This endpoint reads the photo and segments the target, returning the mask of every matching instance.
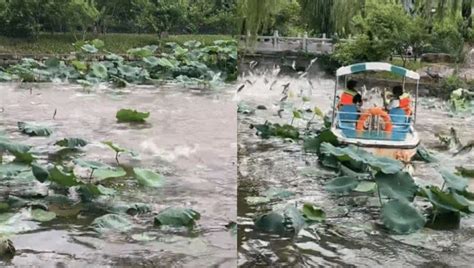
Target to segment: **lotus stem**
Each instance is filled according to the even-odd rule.
[[[315,117],[316,114],[314,112],[313,115],[309,121],[307,123],[307,129],[311,128],[310,127],[310,124]]]
[[[436,210],[435,209],[433,216],[431,224],[434,224],[437,214],[438,214]]]
[[[383,204],[382,201],[379,187],[378,186],[377,184],[377,189],[378,197],[380,204],[381,208]]]
[[[118,160],[119,154],[119,152],[116,152],[115,157],[115,161],[116,159],[117,164],[119,164],[119,158]]]
[[[95,170],[96,169],[92,169],[92,170],[89,177],[89,183],[93,182],[92,181],[92,177]]]

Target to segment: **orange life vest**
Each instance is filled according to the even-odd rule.
[[[411,115],[411,100],[409,95],[407,94],[403,94],[399,99],[399,108],[403,109],[408,117],[409,116]]]
[[[342,105],[352,105],[353,103],[353,97],[358,94],[358,93],[354,91],[344,90],[340,97],[339,106]]]

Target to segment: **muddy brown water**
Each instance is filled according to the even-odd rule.
[[[466,216],[462,218],[460,228],[456,230],[441,231],[425,228],[416,233],[408,235],[391,235],[380,225],[378,200],[374,197],[337,197],[331,195],[323,189],[324,181],[336,175],[319,167],[317,163],[317,157],[302,152],[302,145],[276,138],[264,140],[255,135],[255,129],[249,129],[250,124],[262,124],[267,120],[273,123],[290,123],[292,108],[310,108],[317,106],[326,113],[331,107],[335,80],[322,77],[311,78],[311,85],[304,79],[269,72],[243,75],[239,81],[247,84],[238,97],[240,102],[251,108],[263,105],[267,109],[256,109],[254,114],[238,114],[238,215],[239,225],[238,236],[239,266],[244,267],[409,267],[471,267],[474,259],[474,218]],[[474,158],[473,152],[453,157],[451,153],[439,149],[439,142],[433,133],[448,132],[450,127],[457,129],[461,140],[465,142],[473,139],[474,120],[472,116],[454,116],[445,108],[446,104],[442,100],[422,98],[420,102],[417,126],[423,145],[435,152],[440,162],[431,164],[414,161],[413,166],[414,178],[419,185],[434,184],[441,185],[442,179],[435,169],[440,167],[451,168],[461,165],[472,165]],[[295,204],[300,207],[305,202],[312,202],[324,209],[327,215],[327,222],[306,227],[294,237],[283,237],[262,233],[254,229],[253,220],[257,215],[287,204]],[[262,195],[268,188],[278,188],[292,191],[295,195],[282,200],[275,200],[265,204],[251,205],[246,202],[245,197]],[[283,85],[290,83],[289,88],[290,95],[285,105],[281,104]],[[294,124],[301,128],[305,128],[305,122],[296,119]],[[321,127],[321,120],[315,120],[314,128]],[[302,102],[302,95],[310,97],[310,102]],[[278,115],[278,109],[285,108],[281,119]]]
[[[95,215],[86,214],[73,217],[59,217],[49,223],[28,223],[29,228],[10,236],[17,250],[13,259],[0,265],[64,267],[126,266],[141,267],[171,266],[178,267],[216,266],[231,267],[236,264],[236,237],[224,226],[231,221],[236,221],[236,106],[228,89],[213,91],[195,91],[172,85],[159,87],[137,86],[119,90],[103,88],[88,92],[76,85],[66,84],[38,84],[22,85],[1,83],[0,88],[0,130],[13,140],[34,146],[36,151],[50,151],[55,141],[67,137],[80,137],[90,142],[84,149],[83,158],[115,165],[114,152],[102,145],[100,141],[110,140],[139,154],[138,158],[132,158],[126,155],[120,156],[120,163],[126,166],[144,167],[163,173],[167,183],[162,189],[140,187],[131,179],[125,180],[116,200],[123,202],[141,202],[151,204],[153,213],[129,217],[135,227],[126,233],[97,234],[89,226]],[[190,207],[201,213],[201,219],[193,231],[162,230],[153,226],[153,214],[169,206]],[[152,112],[145,125],[118,124],[114,114],[123,107]],[[17,121],[24,121],[40,123],[50,126],[54,132],[50,137],[31,138],[18,132]],[[157,238],[147,242],[133,241],[131,235],[147,232]],[[57,115],[52,119],[55,109]]]

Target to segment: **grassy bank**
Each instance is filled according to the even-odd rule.
[[[138,47],[155,44],[156,45],[162,45],[169,42],[183,43],[190,40],[197,40],[205,44],[209,44],[216,40],[225,39],[231,39],[231,36],[221,35],[170,35],[169,37],[162,39],[157,35],[153,34],[107,34],[103,35],[87,35],[86,40],[98,38],[104,41],[106,50],[116,53],[125,53],[128,49]],[[66,34],[58,33],[54,34],[44,33],[39,35],[37,39],[25,39],[11,38],[0,36],[0,53],[25,54],[57,54],[68,53],[75,50],[72,44],[77,41],[72,34]]]

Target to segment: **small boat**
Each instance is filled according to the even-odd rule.
[[[366,62],[340,67],[336,72],[336,81],[335,85],[331,129],[341,144],[352,145],[362,148],[377,155],[394,158],[409,163],[415,154],[420,141],[417,131],[415,129],[418,98],[419,74],[405,68],[382,62]],[[405,87],[405,79],[407,78],[416,80],[415,96],[409,105],[412,109],[409,115],[402,108],[393,108],[387,111],[384,105],[358,110],[355,105],[339,105],[337,101],[338,95],[340,77],[344,77],[346,81],[348,75],[367,71],[387,71],[398,75],[403,78],[403,87]]]

